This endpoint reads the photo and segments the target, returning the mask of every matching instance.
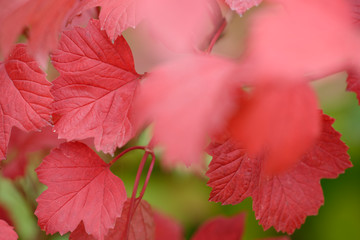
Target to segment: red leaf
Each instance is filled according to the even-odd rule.
[[[360,25],[360,1],[358,0],[348,0],[350,3],[351,8],[352,12],[352,16],[353,22],[358,28]]]
[[[256,66],[255,73],[262,77],[271,75],[274,76],[281,76],[286,78],[295,76],[315,79],[344,70],[351,66],[352,62],[358,62],[357,52],[359,52],[359,35],[351,22],[351,15],[347,1],[341,0],[333,0],[330,5],[327,0],[294,0],[290,1],[282,0],[272,0],[268,2],[276,2],[276,4],[271,5],[262,11],[258,11],[253,19],[250,36],[248,40],[249,46],[247,54],[250,65]]]
[[[146,201],[142,200],[136,210],[133,216],[130,224],[129,235],[128,240],[154,240],[155,228],[152,209],[150,205]],[[103,240],[114,240],[125,239],[125,232],[127,221],[128,214],[130,203],[130,198],[125,202],[123,212],[121,218],[117,219],[115,227],[109,231],[108,235]],[[70,240],[95,240],[93,237],[88,235],[85,231],[83,224],[81,224],[70,236]]]
[[[358,71],[352,70],[354,71],[349,71],[347,81],[347,90],[356,93],[357,98],[360,104],[360,73],[359,75]]]
[[[265,230],[272,226],[278,231],[282,231],[291,234],[304,223],[306,216],[311,215],[316,215],[324,200],[320,183],[320,178],[335,178],[347,168],[351,167],[352,165],[346,152],[348,148],[340,139],[340,134],[334,130],[331,126],[334,120],[326,115],[322,115],[322,132],[320,137],[312,149],[302,156],[300,161],[291,169],[279,175],[270,177],[264,174],[262,167],[263,163],[263,159],[259,158],[251,158],[242,148],[237,146],[233,141],[229,139],[219,143],[212,143],[209,148],[209,154],[213,156],[207,175],[210,179],[208,185],[213,188],[210,197],[210,201],[221,202],[224,204],[236,204],[248,197],[253,197],[253,207],[256,217],[263,226]]]
[[[175,240],[182,240],[184,239],[183,234],[183,230],[181,226],[175,221],[169,217],[159,213],[160,212],[154,212],[154,219],[156,228],[155,229],[155,240],[170,240],[168,239]]]
[[[13,152],[17,155],[12,159],[7,159],[11,161],[3,165],[2,171],[2,175],[8,178],[13,179],[24,176],[26,168],[28,164],[28,159],[27,154],[37,151],[45,151],[56,147],[65,140],[59,140],[56,133],[52,132],[52,129],[49,125],[48,127],[42,128],[40,132],[36,132],[26,133],[16,128],[13,128],[9,144],[9,148],[8,152]]]
[[[0,240],[17,240],[18,238],[18,237],[14,230],[13,231],[13,227],[9,226],[6,222],[0,219]]]
[[[0,108],[0,116],[2,124],[0,126],[0,160],[5,158],[11,130],[14,126],[24,131],[38,130],[44,126],[49,125],[50,117],[50,104],[53,100],[50,91],[51,84],[46,80],[45,75],[38,66],[38,65],[27,53],[26,46],[22,44],[18,44],[4,63],[0,63]]]
[[[58,231],[61,234],[74,231],[82,220],[87,233],[92,235],[97,239],[103,240],[109,229],[114,227],[116,219],[121,216],[123,205],[126,200],[126,193],[123,183],[119,178],[112,174],[107,164],[94,152],[84,144],[77,142],[63,143],[59,148],[53,150],[36,170],[40,182],[48,186],[47,190],[41,194],[37,200],[38,204],[35,214],[38,218],[39,226],[48,233],[53,234]]]
[[[224,240],[222,239],[231,240],[238,240],[242,238],[245,216],[244,214],[239,214],[239,215],[229,218],[221,217],[217,217],[210,220],[204,223],[196,232],[191,239],[194,240]]]
[[[0,206],[0,219],[5,221],[6,222],[10,225],[13,225],[13,223],[12,219],[9,214],[7,210],[1,205]]]
[[[83,0],[75,10],[73,14],[77,14],[91,8],[99,6],[101,7],[99,18],[102,30],[105,30],[110,40],[114,42],[118,36],[120,36],[123,31],[130,27],[135,28],[138,24],[144,17],[144,13],[140,12],[145,9],[144,8],[141,0]]]
[[[255,6],[257,6],[263,1],[261,0],[225,0],[225,1],[229,6],[231,9],[237,11],[237,13],[241,15],[251,8]]]
[[[69,141],[94,137],[96,149],[109,153],[113,153],[117,147],[123,146],[136,132],[133,123],[133,113],[132,104],[139,82],[140,76],[135,72],[133,59],[131,51],[124,38],[120,37],[112,44],[104,31],[100,31],[100,23],[96,20],[92,20],[85,29],[79,28],[63,33],[59,48],[53,53],[52,58],[55,67],[62,75],[54,81],[52,90],[55,100],[53,107],[53,116],[55,128],[60,138],[64,138]]]
[[[318,112],[316,96],[308,84],[300,82],[296,83],[290,82],[284,82],[282,85],[278,84],[262,84],[256,87],[251,97],[247,100],[241,99],[240,105],[240,111],[234,116],[230,125],[233,136],[241,142],[251,155],[266,153],[265,171],[271,174],[283,171],[295,164],[298,160],[312,145],[320,133],[320,121]]]
[[[75,0],[64,0],[60,1],[56,0],[16,0],[12,1],[4,0],[0,0],[0,20],[1,24],[0,31],[0,52],[6,56],[12,45],[23,30],[27,27],[29,28],[29,48],[39,62],[43,65],[47,62],[48,56],[48,52],[56,48],[58,39],[58,34],[66,22],[67,14],[77,1]]]
[[[232,63],[220,58],[199,55],[182,58],[159,67],[149,74],[145,83],[143,84],[141,93],[137,104],[140,117],[143,122],[154,120],[154,138],[160,145],[165,146],[165,157],[166,165],[173,165],[177,162],[183,162],[188,166],[192,163],[199,164],[202,159],[203,150],[206,144],[207,136],[214,134],[222,130],[224,124],[233,109],[232,94],[231,95],[234,86],[231,77],[233,67]]]

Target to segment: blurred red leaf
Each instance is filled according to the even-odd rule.
[[[316,215],[324,200],[320,183],[320,179],[325,178],[335,178],[347,168],[352,166],[347,153],[347,147],[340,139],[340,134],[334,130],[331,126],[334,120],[326,115],[322,115],[322,129],[321,136],[311,150],[301,157],[301,160],[292,168],[285,172],[275,176],[269,176],[263,173],[263,159],[250,157],[245,150],[230,139],[228,139],[218,143],[214,142],[209,146],[208,151],[213,157],[207,173],[209,180],[208,184],[212,189],[210,196],[210,201],[220,202],[224,204],[236,204],[248,197],[253,197],[253,207],[256,217],[265,230],[272,226],[278,231],[282,231],[291,234],[304,223],[305,219],[308,215]]]
[[[295,164],[299,159],[312,145],[316,140],[320,133],[320,122],[316,97],[312,89],[307,83],[297,82],[285,82],[284,80],[283,84],[265,83],[257,86],[248,99],[242,98],[238,104],[240,109],[234,116],[230,123],[231,133],[235,140],[239,140],[251,155],[260,155],[264,154],[266,156],[265,171],[271,174],[278,173],[287,169]]]
[[[30,51],[39,62],[44,66],[48,59],[48,52],[56,48],[58,40],[58,35],[60,31],[65,25],[69,12],[77,2],[77,0],[64,0],[60,1],[56,0],[14,0],[10,1],[6,0],[0,0],[0,23],[0,51],[4,57],[9,53],[12,46],[26,26],[29,30],[29,47]]]
[[[18,237],[14,230],[13,231],[13,227],[9,226],[6,222],[0,219],[0,240],[17,240],[18,238]]]
[[[42,128],[40,132],[33,132],[27,133],[16,128],[13,128],[9,144],[9,152],[13,152],[16,154],[15,157],[2,166],[2,175],[8,178],[13,179],[24,176],[26,168],[28,164],[28,154],[37,151],[44,151],[49,150],[58,146],[59,144],[64,142],[64,140],[59,140],[57,134],[52,131],[52,127],[48,126],[44,128]]]
[[[0,105],[1,107],[0,116],[2,124],[0,126],[0,160],[4,159],[6,154],[12,128],[15,127],[27,132],[39,129],[50,124],[50,105],[53,99],[50,93],[51,83],[46,80],[44,72],[39,68],[37,63],[28,55],[26,46],[18,43],[4,63],[0,63],[0,79],[1,83],[0,88]]]
[[[156,228],[155,229],[155,240],[170,240],[168,239],[175,240],[182,240],[184,239],[183,230],[180,224],[174,220],[169,217],[158,212],[154,211],[154,219]]]
[[[232,100],[234,87],[231,77],[233,68],[233,64],[224,59],[214,57],[205,55],[191,55],[165,64],[155,69],[150,73],[141,88],[141,92],[136,105],[142,124],[148,121],[154,121],[154,138],[160,145],[165,147],[164,160],[165,165],[171,166],[179,162],[185,163],[188,166],[193,163],[202,165],[202,154],[207,142],[207,137],[222,131],[226,121],[234,108]]]
[[[124,203],[126,200],[126,193],[123,183],[119,178],[112,174],[107,164],[92,150],[84,144],[78,142],[62,143],[59,148],[54,149],[43,161],[41,165],[36,169],[40,182],[48,186],[47,190],[41,194],[37,200],[38,204],[35,214],[38,218],[38,225],[49,234],[53,234],[58,231],[61,234],[74,231],[83,220],[87,233],[92,235],[97,239],[103,240],[108,231],[114,227],[117,218],[121,216]]]
[[[360,40],[358,31],[354,28],[351,18],[351,14],[348,2],[343,0],[334,0],[330,2],[325,0],[294,0],[290,1],[282,0],[268,0],[273,4],[256,13],[252,19],[246,59],[254,68],[252,72],[257,75],[260,79],[266,76],[272,76],[281,78],[299,80],[316,79],[341,71],[346,70],[354,62],[358,62],[357,52],[359,52]]]
[[[245,214],[240,214],[229,218],[223,217],[217,217],[209,220],[202,225],[193,236],[191,239],[194,240],[224,240],[222,239],[231,240],[240,240],[242,236],[244,229]]]
[[[58,48],[52,55],[53,64],[60,73],[60,77],[53,82],[52,94],[54,95],[53,114],[54,128],[60,137],[69,140],[79,140],[93,137],[96,149],[112,154],[116,148],[122,146],[135,135],[136,131],[133,122],[133,101],[139,82],[140,77],[134,69],[134,63],[131,51],[124,38],[119,36],[113,45],[104,31],[100,31],[100,24],[98,20],[92,20],[85,29],[77,27],[73,30],[64,32]]]

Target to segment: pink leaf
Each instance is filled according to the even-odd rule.
[[[208,185],[213,188],[210,197],[210,201],[221,202],[224,204],[236,204],[248,197],[253,197],[253,207],[256,217],[265,230],[272,226],[278,231],[282,231],[291,234],[304,223],[306,217],[310,215],[316,215],[324,200],[320,183],[320,179],[325,178],[335,178],[347,168],[351,167],[352,165],[346,152],[348,148],[340,139],[340,134],[334,130],[331,126],[334,120],[326,115],[322,115],[322,132],[320,137],[309,152],[303,155],[298,163],[292,168],[287,171],[275,176],[270,177],[263,172],[263,159],[250,157],[245,151],[230,139],[224,141],[219,143],[212,143],[209,147],[208,153],[213,156],[207,175],[210,179]]]
[[[177,52],[192,52],[207,48],[212,36],[220,26],[222,22],[221,12],[216,0],[180,0],[145,0],[143,5],[146,19],[144,21],[156,40],[162,43],[170,50]]]
[[[50,118],[50,105],[53,99],[50,93],[50,89],[51,83],[46,80],[45,75],[34,60],[27,54],[26,46],[22,44],[18,44],[11,53],[4,63],[0,63],[0,96],[0,116],[1,120],[0,131],[0,160],[5,158],[11,130],[14,126],[22,130],[27,132],[39,129],[49,124]]]
[[[59,48],[53,53],[52,58],[54,66],[62,74],[53,83],[52,93],[56,99],[53,105],[53,117],[55,128],[60,137],[69,140],[78,140],[93,137],[96,149],[109,153],[113,153],[117,147],[122,146],[137,133],[133,123],[133,113],[132,104],[139,82],[139,77],[134,68],[134,63],[131,51],[124,38],[119,36],[113,45],[104,31],[100,31],[100,23],[96,20],[92,20],[85,29],[79,28],[63,33]]]
[[[341,0],[335,0],[330,3],[325,0],[294,0],[290,1],[282,0],[270,0],[273,4],[262,10],[257,12],[252,22],[250,36],[248,40],[249,46],[247,54],[247,61],[257,69],[253,69],[260,78],[271,75],[276,77],[291,78],[295,76],[303,78],[316,79],[344,70],[351,66],[352,62],[359,62],[355,53],[359,52],[359,35],[351,22],[351,14],[347,1]]]
[[[63,143],[59,148],[53,150],[36,170],[40,182],[48,186],[47,190],[41,194],[37,200],[38,204],[35,214],[38,218],[39,226],[48,233],[53,234],[56,232],[63,234],[74,231],[83,220],[87,233],[92,235],[97,239],[103,240],[109,229],[114,227],[116,219],[121,216],[124,203],[126,200],[126,192],[122,181],[110,172],[109,166],[94,152],[84,144],[77,142]]]
[[[243,232],[245,216],[244,214],[240,214],[230,218],[222,217],[217,217],[207,221],[198,229],[191,239],[194,240],[224,240],[222,239],[231,240],[237,240],[241,239]]]
[[[261,0],[225,0],[225,1],[229,6],[232,10],[234,10],[239,14],[241,15],[251,8],[255,6],[257,6],[263,1]]]
[[[265,170],[270,174],[280,172],[290,167],[298,161],[299,157],[307,151],[312,145],[320,133],[320,118],[318,112],[316,96],[313,91],[307,83],[297,82],[298,83],[284,81],[283,84],[264,83],[256,87],[250,98],[239,103],[240,110],[233,118],[230,127],[234,138],[239,140],[251,155],[260,154],[266,154]]]
[[[154,212],[154,219],[156,228],[155,229],[155,240],[170,240],[168,239],[175,240],[182,240],[184,239],[183,234],[183,230],[180,224],[169,217],[159,213],[160,212]]]
[[[128,240],[154,240],[155,228],[152,209],[150,205],[146,201],[142,200],[136,210],[132,218],[129,231],[129,236]],[[117,219],[115,227],[109,231],[108,235],[103,240],[114,240],[125,239],[125,230],[127,226],[127,222],[128,214],[130,203],[130,198],[125,202],[123,212],[121,218]],[[70,236],[70,240],[95,240],[93,237],[88,235],[85,231],[83,224],[81,224]]]
[[[0,20],[1,24],[0,31],[0,52],[5,56],[8,54],[13,44],[17,39],[18,35],[27,27],[29,28],[29,47],[31,52],[42,65],[46,64],[48,57],[48,52],[56,48],[58,40],[58,35],[60,31],[65,24],[68,13],[77,1],[78,0],[64,0],[60,1],[56,0],[16,0],[12,1],[4,0],[0,0]]]
[[[159,67],[149,74],[141,89],[141,93],[137,104],[140,117],[143,122],[150,121],[154,121],[154,139],[161,145],[165,147],[165,157],[166,165],[173,165],[178,162],[183,162],[188,166],[192,163],[201,164],[202,156],[207,140],[207,136],[220,132],[224,126],[225,122],[233,108],[232,96],[233,86],[231,76],[233,67],[232,63],[220,58],[198,55],[200,56],[190,56],[182,58]]]
[[[18,237],[14,230],[13,231],[13,227],[9,226],[6,222],[0,219],[0,240],[17,240],[18,238]]]

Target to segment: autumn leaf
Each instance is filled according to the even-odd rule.
[[[227,60],[211,56],[203,55],[191,55],[162,65],[155,69],[150,73],[141,87],[141,91],[136,106],[136,110],[139,114],[140,122],[145,124],[149,121],[154,121],[154,127],[153,134],[156,142],[165,148],[164,157],[164,163],[168,166],[172,166],[180,162],[184,163],[188,166],[193,163],[202,165],[202,154],[207,142],[207,137],[222,131],[227,119],[234,108],[232,100],[234,85],[231,76],[234,65]]]
[[[35,214],[38,218],[38,225],[49,234],[53,234],[56,232],[63,234],[74,231],[82,221],[88,234],[92,235],[96,239],[103,240],[108,231],[114,227],[116,219],[121,216],[124,203],[126,200],[126,194],[123,182],[119,178],[112,174],[107,164],[92,150],[84,144],[77,142],[71,142],[62,144],[47,156],[36,170],[40,182],[48,186],[47,190],[41,194],[37,200],[38,204]]]
[[[52,94],[54,95],[53,114],[54,128],[60,137],[69,140],[79,140],[93,137],[96,149],[108,153],[113,153],[117,147],[121,147],[137,133],[133,121],[133,101],[136,94],[140,78],[134,68],[134,63],[131,51],[124,38],[119,36],[113,45],[104,31],[100,31],[100,24],[98,20],[91,20],[86,28],[76,28],[71,31],[64,32],[57,50],[53,52],[52,59],[54,66],[60,73],[60,77],[53,82]]]
[[[77,0],[64,0],[60,1],[56,0],[16,0],[12,1],[4,0],[0,0],[1,9],[0,10],[0,20],[1,24],[0,29],[0,51],[3,56],[7,56],[12,46],[26,26],[29,30],[29,48],[32,55],[39,61],[42,66],[46,65],[48,58],[48,53],[52,50],[56,48],[58,41],[58,35],[60,31],[65,25],[67,17],[69,12],[77,2]]]
[[[210,200],[224,204],[236,204],[248,197],[253,197],[253,207],[256,217],[265,230],[272,226],[278,231],[282,231],[291,234],[304,223],[306,217],[310,215],[316,215],[324,200],[320,183],[320,179],[325,178],[335,178],[346,169],[352,166],[347,153],[347,147],[340,139],[340,134],[334,130],[331,126],[335,120],[324,114],[322,116],[322,130],[321,135],[310,151],[304,154],[296,165],[287,171],[275,176],[269,176],[264,173],[263,166],[264,162],[262,158],[252,158],[245,150],[232,140],[228,138],[221,142],[213,142],[208,149],[209,154],[213,156],[207,175],[210,178],[208,184],[212,189],[210,196]]]
[[[244,226],[245,214],[240,214],[229,218],[225,217],[218,217],[211,219],[206,222],[201,226],[199,228],[196,232],[191,239],[194,240],[220,240],[224,239],[229,240],[237,240],[241,239],[244,230]]]
[[[265,155],[266,157],[264,164],[266,172],[270,174],[278,173],[285,170],[295,164],[298,160],[312,145],[316,140],[320,133],[320,128],[321,122],[319,118],[317,102],[316,96],[310,86],[306,83],[301,82],[283,81],[283,84],[269,80],[269,82],[260,84],[255,88],[248,98],[241,98],[238,103],[239,107],[239,111],[235,113],[230,123],[231,135],[237,140],[242,143],[251,155]]]
[[[31,58],[27,52],[27,47],[23,44],[17,44],[7,59],[2,63],[0,63],[0,92],[1,96],[0,101],[0,116],[1,120],[0,131],[0,160],[5,158],[10,137],[11,129],[15,127],[27,132],[37,130],[47,125],[50,125],[50,104],[54,100],[50,92],[51,83],[46,80],[45,73],[39,68],[38,63]]]
[[[168,239],[175,240],[182,240],[184,239],[183,230],[179,223],[174,220],[171,218],[163,214],[156,211],[154,211],[155,231],[155,240],[170,240]]]
[[[18,237],[14,230],[13,231],[13,227],[9,226],[6,222],[0,219],[0,240],[17,240],[18,238]]]
[[[134,213],[128,230],[129,232],[128,240],[154,240],[155,232],[155,228],[153,214],[151,207],[146,201],[142,200],[139,204]],[[130,204],[130,198],[125,202],[123,211],[121,217],[117,219],[114,229],[111,229],[108,234],[103,240],[113,240],[126,239],[126,232],[128,215]],[[81,224],[70,236],[70,240],[96,240],[93,237],[88,235],[85,231],[83,224]],[[156,240],[162,240],[160,239],[155,239]]]

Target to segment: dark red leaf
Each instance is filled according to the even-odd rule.
[[[245,214],[240,214],[230,218],[222,217],[217,217],[207,221],[198,229],[191,239],[194,240],[224,240],[222,239],[231,240],[240,240],[242,236],[244,230],[243,228],[244,226]]]
[[[50,105],[53,99],[50,93],[51,83],[47,81],[45,75],[34,60],[28,55],[26,46],[22,44],[18,44],[11,53],[4,63],[0,63],[0,108],[0,116],[2,124],[0,126],[0,160],[5,158],[10,137],[11,127],[16,127],[27,132],[39,129],[49,124],[50,118]]]
[[[126,200],[126,193],[123,183],[119,178],[112,174],[107,164],[92,150],[84,144],[77,142],[63,143],[59,148],[55,149],[44,159],[42,163],[36,170],[40,182],[48,186],[47,190],[41,194],[37,200],[38,204],[35,214],[38,218],[38,223],[40,227],[48,233],[53,234],[56,232],[63,234],[74,231],[83,220],[87,233],[92,235],[97,239],[103,240],[109,229],[113,228],[117,218],[121,216],[124,203]]]
[[[69,12],[77,2],[77,0],[64,0],[60,1],[56,0],[16,0],[12,1],[4,0],[0,0],[0,23],[0,52],[6,56],[10,50],[13,44],[17,39],[18,36],[27,26],[29,30],[29,47],[31,52],[42,65],[45,65],[47,61],[49,51],[55,49],[57,45],[59,32],[64,26]]]
[[[52,131],[52,127],[48,126],[49,127],[42,128],[40,132],[34,132],[26,133],[22,131],[17,128],[13,128],[9,144],[9,152],[15,154],[14,158],[8,159],[10,161],[3,165],[2,171],[2,175],[8,178],[13,179],[24,176],[26,168],[28,164],[28,154],[37,151],[44,151],[49,150],[58,146],[59,144],[64,142],[64,140],[59,140],[57,134]]]
[[[183,230],[180,224],[169,217],[162,214],[158,212],[154,212],[154,219],[156,228],[155,229],[155,240],[170,240],[168,239],[175,240],[182,240],[184,239]]]
[[[133,216],[130,224],[129,235],[128,240],[154,240],[155,232],[155,225],[153,217],[153,213],[150,205],[146,201],[142,200],[136,210]],[[130,198],[125,202],[123,212],[121,218],[117,219],[115,227],[109,231],[108,235],[103,240],[116,240],[125,239],[125,232],[127,221],[130,203]],[[83,224],[81,224],[70,236],[70,240],[95,240],[93,237],[88,235],[85,231]]]
[[[353,70],[348,72],[347,85],[347,90],[356,93],[357,98],[360,104],[360,73],[359,75],[358,71]]]
[[[18,237],[14,230],[13,231],[13,227],[9,226],[6,222],[0,219],[0,240],[17,240],[18,238]]]
[[[297,164],[286,172],[271,177],[265,174],[263,170],[263,159],[250,157],[242,148],[229,139],[219,143],[212,143],[209,147],[208,153],[213,156],[207,175],[210,178],[208,184],[212,189],[210,196],[210,201],[220,202],[224,204],[236,204],[248,197],[253,197],[253,207],[257,219],[260,220],[260,224],[266,229],[272,226],[278,231],[282,231],[291,234],[304,223],[306,217],[310,215],[316,215],[324,200],[320,183],[320,179],[325,178],[335,178],[347,168],[352,166],[347,153],[347,147],[340,139],[340,134],[334,130],[331,126],[334,120],[326,115],[322,115],[322,131],[320,137],[310,151],[303,155]]]
[[[5,221],[6,222],[10,225],[13,225],[13,222],[8,212],[4,207],[0,205],[0,219]]]
[[[131,51],[124,38],[119,36],[113,45],[104,31],[100,31],[100,24],[98,20],[92,20],[85,29],[77,28],[71,31],[64,32],[58,49],[52,55],[53,64],[62,75],[53,82],[52,93],[56,99],[53,105],[53,112],[54,128],[60,137],[69,140],[78,140],[93,137],[96,149],[109,153],[113,153],[117,147],[123,146],[136,132],[133,122],[133,111],[132,104],[139,82],[139,77],[134,68],[134,63]]]

